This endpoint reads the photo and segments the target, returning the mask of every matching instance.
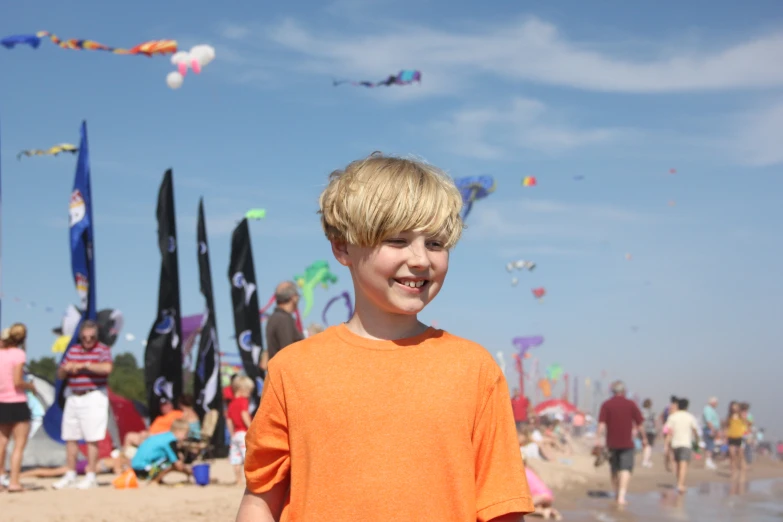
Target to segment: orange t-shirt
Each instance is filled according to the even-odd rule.
[[[246,436],[245,472],[249,491],[263,493],[290,477],[290,493],[284,504],[281,522],[293,520],[413,520],[486,521],[510,513],[529,513],[534,510],[522,463],[507,384],[492,356],[480,345],[432,328],[416,337],[394,341],[363,339],[341,324],[290,346],[271,359],[260,405]]]
[[[152,435],[170,431],[172,425],[175,420],[180,418],[183,416],[183,412],[179,410],[173,410],[167,414],[158,416],[149,427],[148,431]]]

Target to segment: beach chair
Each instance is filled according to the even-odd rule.
[[[220,413],[216,410],[210,410],[204,416],[201,425],[201,431],[199,440],[188,440],[183,443],[183,448],[188,452],[188,457],[185,461],[192,462],[203,461],[211,457],[215,449],[211,441],[218,425],[219,417]]]

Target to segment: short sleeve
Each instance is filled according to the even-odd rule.
[[[104,345],[101,345],[100,358],[100,363],[111,363],[112,361],[111,350],[108,346]]]
[[[605,403],[601,405],[601,406],[599,414],[599,420],[598,418],[599,423],[603,423],[606,424],[608,415],[607,414],[607,410],[606,403]]]
[[[169,462],[174,463],[178,461],[179,457],[177,453],[177,443],[176,439],[164,446],[164,450],[167,455]]]
[[[24,364],[26,361],[26,353],[24,350],[18,349],[18,351],[15,362],[14,364],[18,365],[19,364]]]
[[[248,491],[258,494],[269,491],[272,487],[286,479],[290,468],[290,453],[287,412],[282,394],[282,385],[280,373],[275,370],[274,362],[272,362],[262,393],[261,401],[246,435],[245,473]]]
[[[513,415],[510,397],[504,377],[500,374],[489,390],[483,408],[479,413],[474,429],[473,442],[475,458],[477,521],[484,522],[511,513],[527,514],[534,511],[522,461]]]
[[[634,420],[637,425],[642,425],[644,422],[644,418],[641,412],[641,411],[636,404],[633,404],[633,412]]]

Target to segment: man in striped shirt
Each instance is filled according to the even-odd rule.
[[[61,437],[66,443],[66,466],[68,470],[62,479],[52,485],[56,489],[74,486],[80,489],[86,489],[97,486],[96,467],[98,460],[98,443],[106,437],[109,409],[109,402],[107,389],[108,377],[112,370],[112,361],[110,348],[98,341],[98,325],[93,321],[83,321],[79,336],[80,343],[69,348],[58,369],[57,377],[65,382],[65,395],[66,399],[61,428]],[[87,442],[88,460],[85,479],[76,485],[76,464],[79,440]]]

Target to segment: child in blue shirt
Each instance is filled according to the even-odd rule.
[[[141,443],[130,464],[139,479],[148,479],[152,483],[159,484],[164,476],[173,470],[179,471],[189,476],[193,473],[191,466],[185,464],[178,451],[178,443],[186,439],[189,429],[189,423],[182,419],[176,419],[172,424],[170,431],[150,436]]]

